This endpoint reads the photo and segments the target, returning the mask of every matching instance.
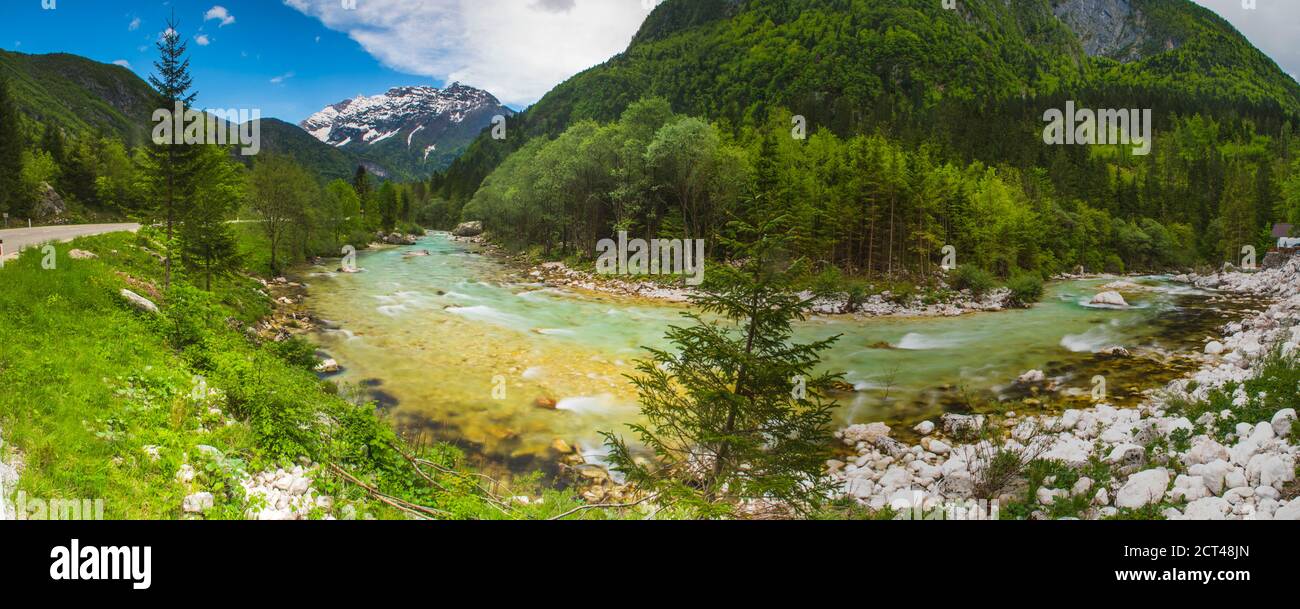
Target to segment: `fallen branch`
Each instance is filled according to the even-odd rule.
[[[436,517],[452,515],[448,512],[411,503],[385,494],[359,480],[332,462],[329,466],[331,470],[350,482],[362,488],[377,499],[382,502],[403,511],[428,520],[430,516]]]
[[[430,465],[443,472],[451,475],[464,476],[464,474],[443,468],[431,462],[411,456],[395,444],[388,444],[403,457],[421,477],[434,486],[446,492],[451,492],[420,468],[421,463]],[[504,514],[509,515],[508,506],[496,496],[479,486],[474,485],[484,493],[484,498],[487,503]]]
[[[648,501],[652,500],[659,495],[656,493],[638,500],[634,502],[621,504],[593,504],[576,507],[568,511],[548,519],[549,520],[559,520],[576,513],[593,509],[624,509],[634,507]]]

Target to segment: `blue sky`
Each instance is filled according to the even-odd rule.
[[[69,52],[107,63],[122,62],[143,78],[152,72],[156,41],[173,8],[189,46],[199,105],[212,108],[259,108],[264,115],[296,122],[329,104],[361,94],[375,95],[395,86],[418,85],[442,86],[453,80],[486,89],[516,109],[524,108],[562,80],[623,50],[648,12],[639,0],[357,0],[355,10],[343,11],[341,0],[55,0],[54,10],[43,9],[41,0],[0,0],[0,48],[27,53]]]
[[[181,33],[187,37],[199,104],[205,107],[261,108],[263,116],[275,116],[296,122],[326,105],[362,92],[373,94],[401,84],[442,84],[427,78],[419,79],[385,67],[341,33],[330,31],[319,22],[273,0],[221,0],[234,22],[222,26],[220,19],[203,20],[213,2],[173,0]],[[0,47],[27,53],[68,52],[104,62],[124,61],[143,79],[151,73],[157,52],[154,45],[171,10],[164,2],[101,0],[57,0],[56,10],[43,10],[38,0],[3,0],[5,18],[0,20]],[[208,45],[202,46],[195,37],[206,34]]]
[[[422,84],[441,87],[452,79],[486,89],[517,110],[528,106],[560,81],[623,50],[657,0],[355,0],[355,9],[345,9],[346,0],[54,0],[54,10],[42,9],[42,0],[0,0],[0,48],[28,53],[69,52],[105,62],[123,62],[143,78],[151,72],[155,42],[173,8],[189,45],[199,102],[203,107],[261,109],[262,115],[297,122],[325,106],[360,94],[374,95],[395,86]],[[1195,0],[1227,18],[1292,75],[1300,74],[1300,0],[1255,0],[1256,9],[1244,10],[1242,0]]]

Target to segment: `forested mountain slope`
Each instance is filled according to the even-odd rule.
[[[0,50],[0,70],[9,77],[18,109],[30,119],[26,131],[35,131],[30,123],[57,124],[66,130],[81,132],[102,130],[127,142],[137,144],[144,143],[151,114],[158,105],[156,94],[146,83],[125,67],[97,62],[71,54],[31,55]]]
[[[1038,150],[1025,150],[1024,135],[1040,128],[1042,109],[1069,98],[1102,107],[1154,107],[1162,126],[1170,113],[1204,112],[1250,116],[1275,131],[1282,118],[1300,115],[1300,86],[1217,15],[1187,0],[961,0],[952,11],[932,0],[668,0],[655,9],[625,52],[564,82],[511,123],[511,137],[498,142],[483,134],[441,179],[444,197],[462,201],[473,195],[482,179],[509,154],[537,135],[554,136],[581,119],[612,121],[635,100],[654,95],[668,100],[675,111],[735,126],[761,123],[773,108],[784,108],[841,135],[881,131],[893,137],[942,144],[961,156],[1032,165]]]
[[[24,118],[22,132],[26,142],[38,142],[49,124],[61,129],[71,139],[89,135],[107,136],[120,140],[129,150],[149,141],[153,112],[161,106],[155,91],[132,71],[122,66],[101,63],[72,54],[31,55],[0,50],[0,70],[9,77],[17,107]],[[300,163],[324,178],[350,177],[359,162],[355,155],[323,144],[296,126],[264,116],[261,131],[263,149],[290,155]],[[385,173],[380,165],[371,164],[370,168],[381,174]],[[199,106],[203,105],[200,91]]]

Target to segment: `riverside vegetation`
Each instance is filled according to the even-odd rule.
[[[788,345],[787,326],[813,303],[789,294],[799,288],[857,303],[874,293],[941,301],[955,289],[984,295],[1005,281],[1010,305],[1032,306],[1049,276],[1076,270],[1120,272],[1214,265],[1237,257],[1243,245],[1264,246],[1272,222],[1300,219],[1300,164],[1294,136],[1300,88],[1221,20],[1185,1],[1141,0],[1140,40],[1128,48],[1093,50],[1075,13],[1058,19],[1046,2],[965,1],[962,13],[922,0],[897,2],[669,0],[655,10],[625,53],[566,82],[512,123],[505,141],[484,134],[448,171],[406,184],[378,180],[364,169],[328,183],[293,151],[240,160],[220,147],[140,145],[138,125],[92,124],[52,96],[44,115],[32,79],[0,80],[0,209],[22,218],[58,210],[64,220],[135,216],[148,225],[139,234],[80,239],[45,269],[44,252],[30,251],[4,269],[0,420],[10,461],[23,463],[20,490],[31,496],[103,496],[112,517],[366,517],[463,518],[654,515],[679,517],[888,516],[897,492],[936,485],[945,465],[985,496],[1007,499],[1012,517],[1236,515],[1239,504],[1269,514],[1291,514],[1285,405],[1296,397],[1286,330],[1294,326],[1293,298],[1254,344],[1281,349],[1269,364],[1232,332],[1229,370],[1137,415],[1103,409],[1060,416],[1075,420],[1062,452],[1024,453],[1034,436],[969,438],[972,429],[992,429],[950,416],[945,439],[905,448],[877,426],[840,432],[854,451],[851,464],[834,456],[816,379],[802,398],[794,379],[815,369],[818,345]],[[569,492],[537,489],[524,478],[509,493],[462,468],[459,451],[444,445],[410,447],[352,389],[317,380],[313,350],[297,339],[266,340],[257,329],[272,308],[279,273],[294,263],[425,226],[447,228],[478,220],[493,239],[540,258],[587,264],[599,238],[615,233],[708,240],[710,264],[746,267],[698,295],[737,329],[772,329],[760,344],[702,322],[669,335],[687,357],[653,352],[639,380],[651,424],[635,430],[665,468],[651,468],[610,435],[616,465],[643,494],[624,506],[583,506]],[[1152,155],[1135,156],[1125,147],[1042,146],[1041,113],[1072,99],[1094,107],[1159,107]],[[193,100],[182,35],[163,36],[148,108]],[[1118,461],[1087,446],[1103,415],[1111,430]],[[748,229],[778,220],[787,239],[773,249]],[[944,245],[958,252],[958,272],[939,272]],[[992,456],[944,457],[957,442]],[[1147,415],[1166,428],[1156,435],[1133,427]],[[1093,485],[1117,495],[1116,505],[1099,504]],[[1218,473],[1246,482],[1228,489],[1212,483]],[[1156,489],[1173,474],[1177,495]],[[789,442],[764,443],[771,433],[788,433]],[[1114,463],[1156,467],[1120,473]],[[686,419],[669,411],[681,399]],[[1206,461],[1183,458],[1198,447]]]
[[[546,498],[528,505],[500,498],[476,473],[461,469],[460,451],[445,445],[408,446],[365,400],[353,399],[349,389],[317,380],[313,350],[300,340],[260,340],[254,330],[274,305],[262,282],[242,273],[214,282],[211,291],[182,271],[166,294],[161,293],[162,268],[156,255],[163,243],[161,232],[147,228],[137,235],[123,234],[86,238],[58,248],[53,269],[44,268],[42,251],[32,249],[3,268],[0,304],[6,312],[0,327],[0,417],[6,461],[21,462],[20,491],[30,498],[103,498],[106,518],[175,518],[192,513],[214,518],[276,517],[345,518],[485,518],[554,516],[578,505],[569,493],[540,490],[519,479],[512,484],[519,494]],[[277,471],[297,468],[315,500],[293,513],[266,501],[270,488],[258,492],[258,476],[275,480]],[[158,313],[140,312],[118,294],[126,288],[158,301]]]
[[[501,487],[462,467],[460,451],[446,445],[410,445],[376,414],[374,405],[316,376],[314,350],[300,339],[264,338],[257,331],[276,305],[267,283],[249,272],[276,272],[286,264],[316,253],[335,252],[344,242],[368,243],[375,232],[403,229],[412,210],[391,182],[372,189],[363,169],[351,184],[337,180],[321,189],[316,178],[287,159],[265,154],[249,170],[222,147],[156,144],[126,155],[124,145],[105,135],[80,134],[69,154],[62,124],[45,124],[41,143],[29,148],[21,134],[9,82],[0,78],[0,146],[7,179],[21,180],[0,189],[6,211],[29,212],[37,186],[65,193],[74,205],[159,220],[135,234],[82,238],[70,245],[29,250],[0,270],[0,346],[0,426],[6,483],[18,473],[18,488],[6,487],[6,499],[102,498],[107,518],[364,518],[368,517],[461,518],[543,517],[560,515],[578,505],[571,493],[538,490],[525,478]],[[193,99],[182,35],[161,38],[155,83],[163,103]],[[499,495],[509,488],[543,497],[540,503]],[[242,210],[258,218],[251,228],[232,222]],[[34,511],[20,516],[68,517]]]

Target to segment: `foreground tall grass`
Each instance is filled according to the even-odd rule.
[[[291,466],[305,458],[325,466],[315,479],[318,491],[337,497],[335,512],[387,518],[413,517],[340,476],[326,474],[335,466],[385,496],[429,508],[426,518],[535,518],[562,513],[579,504],[568,493],[548,492],[540,505],[507,504],[487,492],[475,474],[459,470],[460,452],[443,444],[417,450],[403,443],[370,405],[344,399],[336,386],[316,380],[310,348],[298,342],[259,344],[246,329],[270,311],[269,297],[251,276],[224,278],[208,294],[180,278],[165,297],[157,291],[161,270],[154,253],[161,248],[148,230],[139,235],[121,234],[92,237],[57,246],[53,269],[42,268],[44,253],[33,248],[0,271],[0,423],[7,450],[19,449],[26,464],[18,490],[36,499],[103,499],[106,519],[164,519],[181,517],[184,491],[174,476],[185,462],[199,471],[198,485],[216,495],[216,506],[207,517],[243,518],[248,507],[236,482],[244,473]],[[155,301],[163,310],[158,316],[134,310],[118,294],[125,287]],[[97,259],[75,260],[67,255],[72,248],[93,252]],[[600,511],[588,510],[583,517],[601,517]],[[426,464],[417,470],[412,457]]]

